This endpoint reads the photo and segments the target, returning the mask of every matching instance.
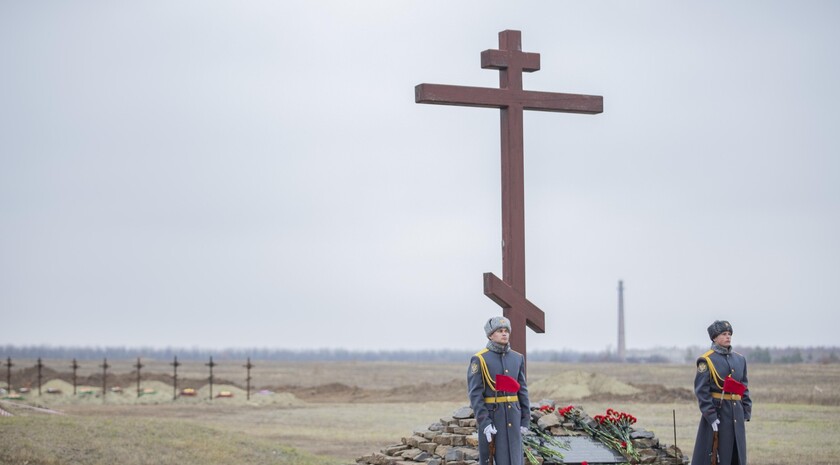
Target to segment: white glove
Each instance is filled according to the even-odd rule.
[[[716,419],[712,424],[711,422],[711,427],[714,432],[717,432],[718,430],[718,425],[720,424],[720,420],[718,419]]]
[[[529,428],[524,426],[520,426],[520,431],[522,435],[526,435],[527,434],[530,432]]]
[[[492,435],[496,434],[498,432],[493,424],[489,424],[484,430],[484,433],[488,442],[492,441]]]

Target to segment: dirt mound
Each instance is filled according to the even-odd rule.
[[[529,390],[532,398],[543,397],[557,399],[579,400],[596,396],[633,396],[640,393],[641,389],[601,374],[578,371],[570,371],[537,381],[529,385]]]
[[[20,402],[39,406],[50,407],[66,405],[105,404],[111,405],[172,404],[174,394],[172,385],[161,381],[142,381],[139,395],[135,384],[125,388],[115,386],[109,387],[103,398],[102,386],[78,385],[74,394],[73,385],[61,379],[51,379],[41,385],[41,396],[34,390],[22,396]],[[249,400],[245,390],[231,384],[213,384],[212,402],[254,405],[269,405],[286,407],[303,405],[305,403],[289,392],[275,392],[264,390],[252,392]],[[193,404],[210,402],[211,394],[209,384],[195,387],[195,396],[179,395],[176,402],[180,404]]]
[[[268,390],[262,390],[255,393],[252,392],[249,399],[245,390],[231,384],[215,384],[214,382],[212,393],[213,402],[237,404],[245,403],[252,405],[297,406],[305,404],[293,394],[288,392],[276,392]],[[205,385],[195,390],[195,396],[179,396],[178,403],[204,403],[209,401],[211,396],[209,385]]]
[[[694,394],[691,390],[683,388],[669,388],[656,384],[643,384],[625,383],[611,377],[601,374],[578,371],[570,371],[531,383],[529,387],[532,399],[546,398],[575,400],[608,401],[619,400],[654,403],[684,401],[694,401]]]
[[[578,371],[571,371],[537,381],[529,385],[530,397],[532,401],[543,398],[561,399],[565,401],[593,400],[597,401],[622,400],[654,403],[680,401],[692,401],[695,397],[690,390],[682,388],[667,388],[661,385],[645,384],[628,384],[605,375]],[[441,384],[434,384],[426,382],[385,389],[368,389],[336,383],[305,387],[295,386],[279,386],[274,390],[290,393],[302,401],[320,403],[379,403],[441,401],[467,401],[466,380],[452,380]]]
[[[104,402],[110,404],[154,404],[171,401],[172,397],[172,387],[157,381],[144,381],[141,386],[141,392],[139,397],[135,386],[125,388],[114,386],[108,388],[103,398],[102,387],[83,384],[76,385],[75,396],[73,384],[61,379],[51,379],[41,386],[42,395],[32,392],[27,396],[28,400],[36,403],[53,406],[72,404],[100,404]]]
[[[335,398],[338,399],[349,399],[362,394],[364,390],[355,386],[351,386],[341,383],[331,383],[327,384],[307,387],[293,386],[279,386],[274,390],[293,393],[296,397],[307,400],[323,400]]]
[[[587,400],[599,401],[622,400],[649,403],[678,402],[684,401],[691,402],[696,401],[695,394],[691,390],[684,388],[668,388],[664,386],[655,384],[633,384],[631,385],[641,391],[631,395],[612,395],[598,394],[588,397]]]
[[[218,378],[212,387],[213,402],[256,405],[297,406],[307,402],[326,403],[386,403],[439,401],[450,402],[465,401],[467,397],[466,380],[454,379],[438,384],[424,382],[383,389],[364,388],[337,382],[310,386],[279,386],[250,393],[250,400],[242,386]],[[37,396],[37,388],[25,396],[26,401],[45,406],[57,406],[69,404],[159,404],[172,403],[174,394],[170,375],[149,373],[143,375],[138,396],[135,374],[109,375],[106,384],[107,391],[103,399],[101,374],[78,379],[75,396],[68,374],[45,369],[42,374],[47,381],[41,386],[42,396]],[[656,403],[694,400],[693,392],[684,388],[667,388],[661,385],[647,384],[628,384],[606,375],[581,371],[568,371],[530,383],[529,388],[531,399],[551,398],[566,401],[593,400],[598,401],[621,400]],[[206,379],[178,379],[179,396],[176,402],[188,404],[210,402],[211,391]],[[194,396],[180,395],[180,391],[186,388],[195,389]],[[26,374],[32,376],[31,370]]]
[[[291,393],[297,398],[308,402],[367,403],[411,402],[430,401],[457,401],[466,399],[466,381],[453,380],[442,384],[421,383],[386,389],[366,389],[355,386],[350,386],[340,383],[333,383],[316,386],[305,387],[295,386],[278,386],[275,390]]]
[[[399,387],[388,390],[384,397],[391,401],[397,402],[422,401],[459,401],[467,399],[467,391],[466,380],[453,380],[449,382],[441,384],[433,384],[425,382],[413,385]]]
[[[107,373],[106,388],[119,387],[127,390],[133,387],[136,394],[137,375],[136,371],[124,373]],[[38,381],[37,367],[28,367],[17,372],[14,376],[14,385],[22,386],[37,389]],[[45,366],[41,371],[41,380],[62,380],[68,383],[72,392],[73,375],[69,372],[61,372]],[[141,378],[141,386],[149,382],[158,382],[162,384],[168,384],[171,393],[173,377],[169,374],[143,371]],[[103,378],[102,372],[85,376],[78,376],[76,380],[77,386],[93,386],[101,390]],[[197,379],[178,376],[178,387],[198,389],[207,383],[207,378],[201,378]],[[238,383],[222,378],[214,377],[214,385],[231,385],[241,387]]]

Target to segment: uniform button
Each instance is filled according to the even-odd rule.
[[[507,369],[504,370],[506,374],[508,371]]]
[[[511,408],[511,405],[508,405],[508,408]]]
[[[734,422],[737,423],[737,419],[735,419]]]
[[[508,427],[512,427],[512,423],[508,423]]]

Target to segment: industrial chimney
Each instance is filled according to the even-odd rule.
[[[623,293],[623,283],[620,279],[618,289],[618,351],[617,355],[620,362],[626,362],[625,328],[624,316]]]

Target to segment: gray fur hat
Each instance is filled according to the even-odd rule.
[[[725,320],[716,320],[707,329],[710,339],[714,340],[717,336],[726,331],[732,333],[733,331],[731,324]]]
[[[501,328],[507,328],[509,332],[511,329],[511,327],[509,319],[500,316],[496,316],[489,319],[484,326],[485,333],[488,338],[492,333]]]

